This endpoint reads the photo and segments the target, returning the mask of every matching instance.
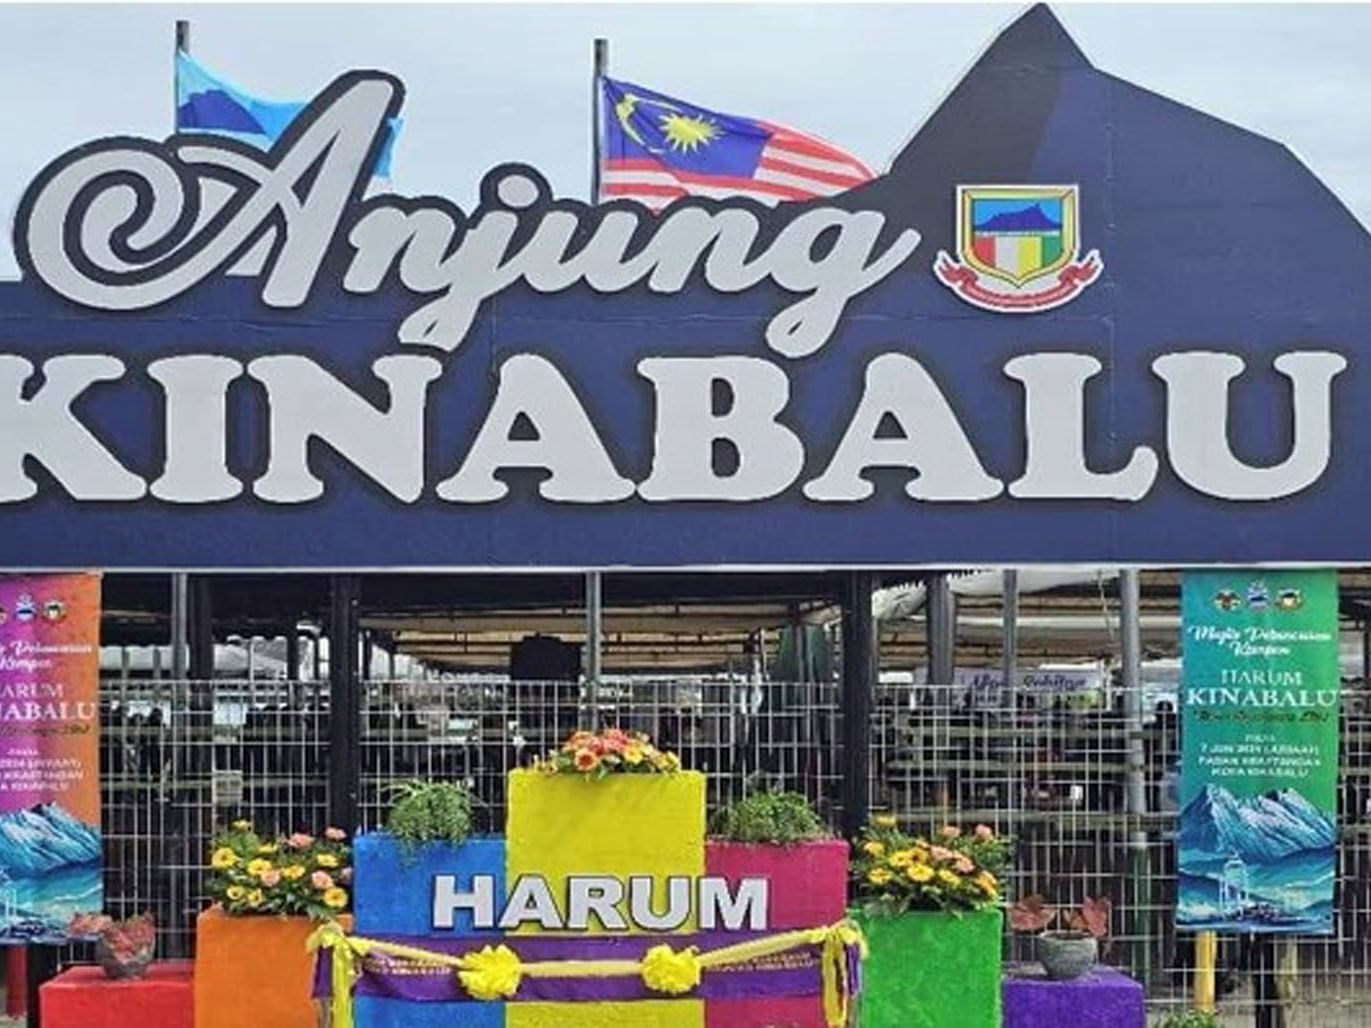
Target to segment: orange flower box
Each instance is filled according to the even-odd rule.
[[[196,956],[194,976],[195,1028],[268,1028],[317,1028],[318,1018],[311,992],[315,956],[306,951],[306,942],[317,925],[308,918],[264,915],[230,917],[216,906],[198,915],[196,933]],[[350,927],[350,917],[339,920]]]

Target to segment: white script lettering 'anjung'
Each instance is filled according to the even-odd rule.
[[[391,278],[425,301],[397,329],[399,342],[456,350],[485,302],[517,283],[546,294],[582,285],[601,293],[618,293],[641,284],[655,294],[678,293],[697,278],[717,293],[741,293],[768,281],[796,299],[770,317],[764,341],[780,355],[795,359],[814,353],[831,339],[849,302],[891,274],[915,252],[920,234],[907,228],[881,247],[887,219],[880,212],[804,206],[776,232],[764,233],[763,208],[749,201],[675,205],[660,217],[627,200],[601,209],[553,198],[539,173],[517,164],[498,167],[484,177],[481,205],[468,215],[447,201],[382,195],[362,203],[377,145],[402,98],[400,83],[382,74],[354,72],[342,77],[312,103],[269,154],[227,139],[176,135],[164,145],[114,138],[74,150],[38,178],[23,199],[16,222],[16,248],[27,269],[65,298],[86,307],[114,311],[146,310],[176,298],[216,275],[247,272],[261,278],[261,302],[280,310],[304,305],[330,256],[345,264],[343,287],[353,293],[373,293]]]

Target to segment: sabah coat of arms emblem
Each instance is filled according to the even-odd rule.
[[[1074,185],[962,185],[956,189],[957,259],[940,250],[933,266],[938,279],[965,301],[984,310],[1014,313],[1030,313],[1052,309],[1072,300],[1097,279],[1104,267],[1096,249],[1080,258],[1079,188]]]

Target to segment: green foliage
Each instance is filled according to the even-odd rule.
[[[463,842],[470,835],[472,798],[466,786],[460,783],[411,780],[392,787],[394,801],[387,819],[386,830],[405,850],[413,850],[423,843],[440,841],[456,844]]]
[[[713,833],[722,839],[740,843],[786,845],[827,837],[828,832],[816,812],[804,796],[794,792],[764,791],[751,794],[720,809],[714,817]]]
[[[1220,1028],[1220,1023],[1214,1014],[1196,1010],[1170,1013],[1155,1024],[1155,1028]]]

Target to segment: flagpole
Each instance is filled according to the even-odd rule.
[[[590,201],[592,205],[598,204],[600,198],[603,128],[603,95],[602,80],[607,72],[609,46],[608,39],[597,37],[594,41],[593,62],[592,130],[592,159]]]
[[[181,53],[189,54],[191,47],[191,26],[189,20],[183,19],[177,19],[175,23],[175,31],[174,60],[172,81],[173,87],[172,132],[178,129],[178,117],[179,99],[177,91],[177,67],[175,61],[176,56]]]

